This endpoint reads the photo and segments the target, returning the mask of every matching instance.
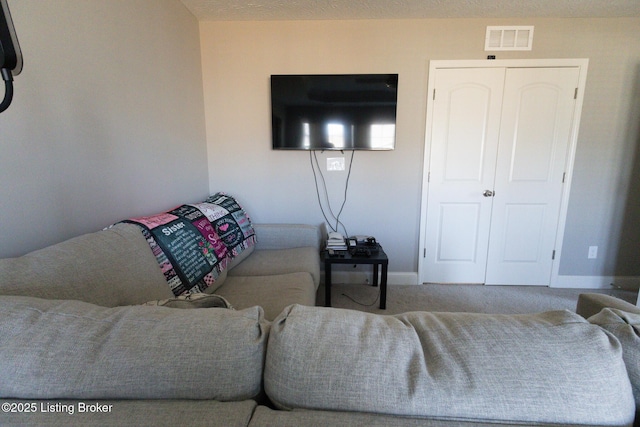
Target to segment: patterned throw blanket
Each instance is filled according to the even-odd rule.
[[[173,293],[177,296],[187,293],[202,292],[214,283],[227,266],[228,262],[248,248],[254,245],[256,241],[255,233],[249,217],[234,198],[223,193],[217,193],[201,203],[181,205],[170,211],[151,216],[135,218],[124,221],[138,225],[151,248]]]

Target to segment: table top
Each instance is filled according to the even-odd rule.
[[[378,243],[377,246],[378,252],[372,252],[371,256],[363,255],[353,255],[348,251],[335,251],[335,253],[340,255],[330,256],[327,250],[323,250],[321,253],[321,260],[326,263],[341,264],[384,264],[388,263],[388,258],[382,247]],[[374,249],[377,247],[370,247],[370,249]],[[368,246],[362,246],[366,248]]]

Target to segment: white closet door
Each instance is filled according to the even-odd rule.
[[[496,169],[490,239],[485,284],[549,285],[553,255],[563,190],[563,176],[566,170],[575,106],[575,91],[578,86],[579,70],[575,67],[561,68],[508,68],[506,74],[498,154]]]
[[[421,278],[423,282],[533,285],[549,285],[553,266],[553,257],[559,224],[569,153],[577,116],[575,93],[580,83],[580,66],[548,66],[506,67],[435,68],[430,106],[432,113],[428,133],[430,144],[427,199],[424,211],[424,251],[421,263]]]
[[[485,191],[493,188],[501,114],[505,68],[470,69],[437,69],[433,107],[433,119],[426,217],[425,242],[425,266],[428,282],[484,283],[491,216],[492,198],[483,196]]]

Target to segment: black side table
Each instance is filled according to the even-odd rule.
[[[335,251],[336,255],[331,256],[327,250],[321,251],[321,259],[324,263],[325,273],[325,307],[331,307],[331,276],[333,264],[348,264],[355,265],[366,264],[373,265],[373,286],[377,286],[379,266],[381,266],[381,275],[380,309],[386,309],[387,278],[388,268],[388,257],[382,248],[379,244],[377,245],[378,253],[373,252],[370,256],[362,255],[352,255],[347,251]]]

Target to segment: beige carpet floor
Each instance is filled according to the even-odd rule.
[[[387,310],[379,310],[379,288],[364,284],[332,284],[332,307],[357,310],[381,314],[395,314],[412,311],[476,312],[481,313],[512,314],[520,314],[562,309],[575,310],[579,293],[594,292],[605,293],[635,304],[638,296],[638,292],[614,289],[608,290],[580,289],[560,289],[544,287],[512,286],[459,285],[447,284],[401,285],[389,285],[387,293]],[[324,306],[324,285],[321,283],[317,296],[317,305]]]

